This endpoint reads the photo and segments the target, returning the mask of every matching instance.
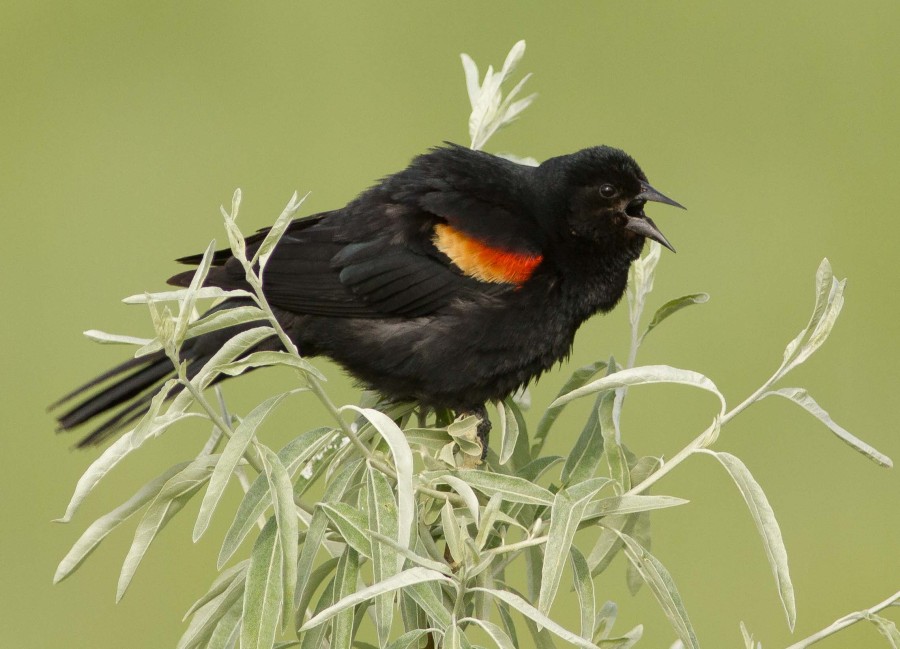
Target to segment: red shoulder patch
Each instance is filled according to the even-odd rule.
[[[509,283],[520,285],[529,279],[542,260],[543,256],[515,252],[492,247],[446,224],[437,224],[435,230],[434,243],[439,250],[450,258],[453,263],[465,274],[481,281],[499,283]]]

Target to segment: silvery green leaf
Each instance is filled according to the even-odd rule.
[[[468,483],[451,474],[446,474],[437,479],[435,482],[443,482],[447,484],[462,497],[473,518],[474,524],[479,525],[480,508],[477,496]]]
[[[327,639],[326,634],[331,631],[332,624],[321,625],[311,630],[301,634],[299,630],[303,623],[305,616],[305,611],[297,611],[295,622],[296,635],[301,639],[301,649],[317,649],[327,646]],[[333,578],[329,580],[325,587],[318,597],[318,600],[313,610],[313,614],[319,613],[334,602],[334,597],[337,580],[337,574]]]
[[[373,548],[380,546],[392,549],[396,553],[400,555],[408,561],[422,567],[440,572],[451,578],[453,572],[444,560],[441,554],[441,561],[436,561],[407,548],[400,546],[395,539],[371,530],[367,530],[368,534],[373,542]]]
[[[590,641],[584,639],[561,626],[518,595],[512,592],[494,589],[475,587],[472,591],[482,591],[506,603],[531,620],[535,623],[573,645],[587,649],[598,649],[597,645]]]
[[[598,414],[598,421],[603,442],[603,456],[606,460],[610,477],[616,481],[621,491],[625,492],[631,489],[631,478],[626,453],[624,449],[619,442],[618,427],[613,413],[616,397],[615,392],[607,392],[602,396],[597,410]]]
[[[501,77],[508,78],[509,76],[515,69],[524,56],[526,48],[526,43],[523,39],[516,42],[507,55],[500,73]]]
[[[511,406],[505,401],[497,404],[497,409],[501,419],[501,443],[500,464],[506,464],[512,456],[517,444],[519,433],[519,426],[515,414],[512,410]]]
[[[245,582],[244,575],[247,565],[241,565],[242,569],[233,575],[231,580],[224,584],[224,589],[217,595],[198,607],[188,629],[182,636],[176,649],[190,649],[196,646],[203,646],[204,640],[212,636],[216,628],[234,608],[240,609],[240,601],[243,594]]]
[[[447,577],[436,571],[418,567],[402,571],[387,579],[349,594],[333,605],[328,607],[310,619],[301,627],[300,631],[304,631],[315,627],[325,622],[342,611],[368,600],[380,594],[391,592],[398,589],[429,581],[450,581]]]
[[[883,454],[836,423],[830,416],[808,393],[805,389],[797,388],[784,388],[763,393],[762,397],[773,396],[780,396],[792,401],[803,408],[823,423],[836,435],[843,441],[853,448],[878,464],[888,468],[893,466],[892,459]]]
[[[275,335],[275,330],[268,326],[261,326],[240,332],[227,341],[201,368],[190,382],[200,389],[205,389],[220,372],[220,368],[228,366],[234,359],[248,351],[267,338]],[[187,399],[191,398],[187,390],[178,395],[187,394]]]
[[[611,634],[614,625],[616,620],[618,611],[617,606],[614,601],[606,601],[597,614],[595,621],[593,635],[593,640],[600,640],[608,638]]]
[[[630,279],[627,290],[630,323],[635,336],[638,328],[640,317],[643,311],[646,296],[652,292],[656,266],[661,256],[661,244],[650,240],[648,252],[633,263],[630,270]]]
[[[631,530],[630,535],[636,543],[649,552],[652,547],[651,524],[650,518],[648,512],[642,512],[634,516],[634,524]],[[644,582],[643,577],[638,569],[633,563],[629,562],[626,566],[626,585],[631,595],[636,596]]]
[[[554,496],[550,491],[525,479],[518,477],[486,472],[479,470],[459,470],[455,474],[467,483],[474,489],[483,493],[490,497],[499,492],[505,501],[528,504],[552,505]]]
[[[314,365],[305,359],[286,352],[266,351],[268,352],[253,352],[219,367],[218,371],[229,376],[236,376],[245,372],[249,369],[256,367],[267,367],[273,365],[281,365],[299,370],[303,374],[311,374],[321,381],[329,380]]]
[[[219,555],[217,564],[220,569],[232,556],[256,522],[269,506],[269,485],[264,474],[259,474],[242,500],[234,519],[225,537]],[[306,432],[290,442],[278,452],[278,457],[292,476],[324,447],[332,442],[336,433],[334,429],[323,427]]]
[[[398,509],[392,488],[386,476],[379,471],[369,467],[366,472],[367,488],[366,492],[368,516],[371,527],[376,533],[395,540],[398,534]],[[377,583],[396,574],[399,561],[394,549],[382,543],[371,542],[373,581]],[[393,619],[393,594],[382,594],[375,597],[375,621],[380,647],[384,647],[387,643]]]
[[[599,422],[595,411],[589,419],[567,457],[561,473],[561,480],[564,485],[575,484],[593,477],[602,457],[604,450],[604,439],[599,428]],[[604,399],[610,393],[605,393],[600,398]]]
[[[548,433],[566,404],[555,405],[551,404],[545,411],[539,422],[535,432],[532,447],[532,454],[536,455],[542,448]],[[574,372],[559,391],[557,398],[561,397],[584,385],[599,371],[607,367],[606,361],[597,361],[580,368]]]
[[[675,313],[689,306],[696,304],[702,304],[708,302],[710,296],[706,293],[697,293],[684,296],[668,301],[655,312],[642,337],[644,338],[663,321]]]
[[[593,577],[605,571],[622,546],[623,544],[616,531],[620,531],[627,534],[631,532],[636,522],[636,517],[632,515],[611,515],[603,518],[602,522],[603,528],[595,544],[587,558]]]
[[[176,322],[174,338],[178,344],[182,343],[185,337],[189,322],[194,310],[198,291],[201,287],[210,269],[216,245],[213,239],[206,249],[199,263],[179,305],[179,314]]]
[[[454,561],[458,564],[463,562],[465,557],[463,546],[463,540],[460,529],[460,524],[454,513],[453,507],[448,499],[441,510],[441,521],[445,541],[449,552]]]
[[[833,289],[834,279],[832,269],[828,259],[824,258],[817,269],[816,278],[816,296],[814,308],[807,326],[787,345],[784,355],[784,364],[787,365],[795,356],[804,338],[817,326],[825,311],[828,302],[828,298]]]
[[[286,625],[292,613],[297,576],[299,527],[296,507],[293,496],[293,486],[287,471],[276,454],[267,447],[260,445],[259,447],[262,452],[263,468],[269,485],[283,559],[282,566],[283,575],[281,581],[283,589],[282,602],[283,607],[282,624]]]
[[[259,263],[259,275],[262,279],[264,269],[271,254],[277,244],[292,221],[296,213],[308,195],[298,199],[298,193],[295,191],[285,208],[268,231],[263,241],[260,245],[253,257],[251,264]]]
[[[283,584],[283,573],[282,569],[283,555],[275,517],[272,516],[257,538],[252,551],[245,585],[240,643],[241,649],[271,649],[278,627],[279,616],[282,610]]]
[[[419,649],[421,639],[428,634],[438,630],[429,628],[427,629],[418,628],[405,633],[398,638],[387,645],[386,649]]]
[[[468,54],[462,53],[461,58],[465,76],[467,91],[471,108],[475,108],[480,92],[480,79],[477,65],[474,61]]]
[[[643,632],[643,625],[638,625],[624,635],[616,638],[609,638],[598,641],[600,645],[603,649],[629,649],[635,645],[641,639]],[[682,642],[679,639],[678,643]]]
[[[331,521],[343,541],[352,547],[359,553],[370,558],[372,554],[372,545],[366,533],[370,525],[367,515],[358,509],[346,503],[330,503],[324,502],[319,505]]]
[[[179,472],[168,479],[154,499],[149,505],[136,530],[134,540],[124,561],[118,583],[116,601],[121,600],[131,581],[144,555],[157,534],[202,486],[209,478],[219,456],[205,456],[196,459]]]
[[[445,631],[444,638],[442,644],[442,649],[472,649],[470,644],[465,636],[456,624],[451,623],[451,624]]]
[[[686,504],[690,501],[678,497],[647,495],[622,495],[603,498],[589,504],[584,513],[583,520],[615,515],[621,515],[671,507]]]
[[[106,475],[110,471],[129,454],[138,448],[149,438],[159,433],[178,419],[168,420],[165,426],[159,429],[153,425],[170,391],[178,382],[170,378],[153,398],[147,411],[143,416],[136,427],[123,434],[104,450],[98,458],[94,460],[78,481],[72,497],[63,516],[55,522],[69,522],[78,508],[87,496]]]
[[[283,393],[268,399],[258,406],[248,415],[241,422],[225,446],[220,459],[210,478],[209,485],[203,499],[193,531],[193,541],[197,542],[208,527],[213,513],[234,471],[244,456],[255,435],[256,429],[271,412],[289,393]]]
[[[422,583],[415,583],[404,588],[403,592],[409,596],[439,630],[446,629],[451,623],[451,615],[443,599],[439,588],[431,588],[434,580]],[[425,568],[413,568],[422,570]]]
[[[238,601],[232,606],[220,620],[212,634],[207,644],[205,649],[234,649],[237,645],[239,637],[242,608],[242,602]]]
[[[480,422],[479,416],[471,415],[460,418],[447,426],[447,433],[456,443],[459,447],[460,451],[468,455],[473,455],[480,458],[482,451],[481,443],[477,435],[477,427]]]
[[[502,504],[502,495],[496,492],[489,500],[485,506],[480,520],[477,524],[478,530],[475,540],[476,547],[480,550],[483,550],[492,532]]]
[[[796,357],[787,367],[792,368],[802,363],[812,355],[827,339],[843,307],[843,293],[846,283],[846,279],[840,281],[834,280],[834,284],[826,306],[825,312],[810,334],[808,339],[802,346]]]
[[[541,574],[541,581],[537,609],[547,615],[555,598],[574,537],[590,499],[608,482],[605,478],[588,480],[558,492],[554,497],[550,514],[550,524],[544,552],[544,558]]]
[[[671,576],[665,567],[651,554],[628,535],[612,530],[623,540],[625,553],[630,562],[635,566],[641,576],[648,585],[671,623],[678,636],[685,644],[688,649],[698,649],[699,645],[682,600]]]
[[[189,324],[186,337],[191,338],[215,331],[255,321],[264,320],[268,317],[262,310],[255,306],[241,306],[213,312]]]
[[[299,628],[303,621],[312,596],[319,587],[331,574],[336,568],[339,561],[339,557],[333,557],[328,559],[304,576],[305,580],[305,587],[303,593],[295,593],[296,612],[295,621],[295,627]]]
[[[111,531],[156,497],[168,480],[186,467],[190,463],[182,463],[172,467],[162,474],[145,485],[128,500],[118,507],[94,521],[80,537],[59,564],[53,579],[54,584],[60,582],[74,572],[89,555]]]
[[[878,630],[887,641],[892,649],[900,649],[900,631],[897,626],[893,621],[883,617],[874,613],[868,613],[863,617],[875,625]]]
[[[386,441],[391,451],[397,473],[398,513],[398,541],[400,545],[408,547],[411,536],[411,529],[415,516],[415,502],[413,482],[413,458],[411,449],[401,429],[387,416],[376,410],[349,405],[339,409],[356,411],[366,417]]]
[[[516,471],[515,475],[520,478],[533,482],[535,482],[548,471],[564,460],[559,456],[544,456],[538,458]]]
[[[496,645],[500,649],[517,649],[513,641],[501,627],[486,620],[474,617],[470,617],[460,620],[460,623],[467,623],[474,624],[482,628]]]
[[[131,336],[114,334],[92,329],[84,331],[83,335],[93,341],[103,344],[124,344],[144,346],[153,342],[153,339],[140,338]]]
[[[660,383],[675,383],[688,385],[708,391],[714,394],[719,398],[723,413],[726,407],[724,398],[713,382],[708,378],[699,373],[689,370],[680,369],[664,365],[653,365],[623,369],[615,373],[597,380],[557,398],[550,406],[552,407],[566,404],[580,397],[607,390],[637,385]]]
[[[571,545],[569,553],[573,571],[573,579],[574,589],[579,603],[581,622],[580,636],[587,640],[592,640],[596,616],[596,603],[593,579],[585,558],[575,545]]]
[[[176,290],[137,294],[124,298],[122,302],[128,304],[141,304],[171,302],[180,301],[184,299],[188,289],[178,289]],[[242,298],[253,297],[252,293],[242,290],[227,290],[211,286],[207,286],[197,290],[195,294],[195,299],[214,299],[244,297]]]
[[[359,576],[359,554],[350,547],[347,547],[339,560],[334,579],[335,585],[333,599],[335,603],[342,601],[356,590]],[[353,635],[354,607],[347,607],[335,615],[332,624],[332,631],[329,645],[330,649],[350,649]]]
[[[743,640],[745,645],[745,649],[756,649],[752,634],[750,634],[742,620],[740,623],[740,628]]]
[[[184,620],[227,590],[233,582],[238,581],[243,583],[249,560],[244,560],[220,573],[215,579],[208,592],[195,601],[182,618]]]
[[[765,551],[776,582],[782,604],[787,617],[789,628],[793,630],[796,619],[796,608],[794,592],[789,572],[787,553],[776,517],[762,489],[742,461],[735,456],[727,453],[704,450],[703,452],[714,456],[723,466],[735,482],[746,503],[762,539]]]
[[[434,452],[438,451],[452,441],[445,429],[415,428],[408,428],[403,431],[410,445],[414,447],[424,447],[427,451]]]
[[[245,240],[236,223],[239,211],[242,193],[239,187],[234,193],[232,200],[232,208],[230,214],[222,207],[219,208],[222,215],[232,254],[235,258],[242,262],[246,262],[246,245]]]

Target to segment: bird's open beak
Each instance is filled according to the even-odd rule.
[[[674,252],[674,248],[660,231],[652,220],[641,212],[641,216],[628,216],[628,220],[624,227],[643,236],[654,240]],[[674,200],[667,197],[646,183],[642,183],[641,192],[635,197],[634,201],[649,201],[658,202],[674,206],[685,210],[686,208]]]
[[[624,228],[656,241],[672,251],[675,252],[674,248],[656,226],[654,222],[649,217],[643,216],[639,217],[635,216],[629,216]]]

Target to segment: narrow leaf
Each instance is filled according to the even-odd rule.
[[[152,343],[152,339],[141,338],[124,335],[112,334],[97,330],[88,330],[83,332],[83,335],[95,342],[103,344],[125,344],[143,346]]]
[[[286,625],[293,610],[294,595],[297,582],[298,546],[299,532],[297,515],[293,495],[293,487],[287,471],[275,453],[265,446],[260,446],[263,457],[263,466],[270,488],[282,555],[283,555],[281,584],[283,588],[282,599],[282,626]]]
[[[278,627],[278,619],[282,609],[283,584],[282,579],[282,565],[283,557],[275,518],[273,515],[258,536],[251,555],[244,592],[242,622],[240,641],[241,649],[271,649]]]
[[[714,456],[723,466],[735,482],[746,503],[762,539],[767,558],[773,573],[790,630],[793,630],[796,619],[796,607],[793,587],[789,573],[787,553],[776,517],[762,489],[742,461],[733,455],[727,453],[704,450],[703,452]]]
[[[889,468],[893,466],[892,459],[880,452],[836,423],[824,409],[810,396],[806,390],[799,388],[783,388],[763,393],[762,397],[773,396],[780,396],[796,403],[822,422],[836,435],[855,450],[861,453],[881,466]]]
[[[554,496],[551,492],[525,479],[501,474],[489,473],[479,470],[459,470],[455,474],[474,489],[491,496],[498,493],[507,501],[527,504],[552,505]]]
[[[134,539],[122,567],[118,583],[116,599],[118,601],[123,597],[141,561],[153,540],[159,532],[202,486],[209,477],[219,456],[203,456],[196,459],[167,481],[147,509],[135,532]]]
[[[501,429],[501,443],[500,464],[506,464],[512,456],[517,444],[519,433],[519,429],[516,417],[508,403],[504,401],[498,404],[498,412],[503,411],[503,425]]]
[[[589,501],[602,487],[607,481],[604,477],[594,480],[590,480],[561,491],[555,495],[551,510],[550,526],[544,552],[544,560],[541,572],[540,594],[538,600],[538,610],[545,614],[549,613],[550,607],[556,595],[562,576],[562,570],[569,556],[569,551],[582,517]]]
[[[372,424],[385,440],[390,448],[397,472],[398,514],[398,542],[404,546],[408,546],[411,538],[411,529],[415,516],[415,502],[413,484],[413,461],[412,452],[402,430],[387,416],[377,410],[352,406],[344,406],[341,410],[351,409],[361,414]]]
[[[401,572],[383,581],[357,591],[348,595],[333,605],[326,608],[308,621],[301,627],[300,631],[305,631],[321,624],[343,611],[378,595],[416,584],[431,581],[449,581],[447,577],[438,572],[420,567],[415,567]]]
[[[204,496],[193,531],[193,541],[197,542],[208,527],[213,513],[224,492],[225,488],[239,463],[243,459],[259,425],[284,398],[289,393],[283,393],[268,399],[255,408],[247,417],[243,419],[225,446],[220,459],[215,468],[210,479],[209,486]]]
[[[54,584],[60,582],[74,572],[110,532],[158,495],[160,491],[169,479],[184,469],[190,463],[182,463],[172,467],[162,474],[145,485],[126,502],[98,519],[88,527],[59,564],[53,579]]]
[[[672,625],[678,636],[688,649],[698,649],[699,645],[682,600],[668,570],[651,554],[628,535],[616,532],[623,542],[626,556],[650,588]]]
[[[392,489],[386,475],[370,467],[367,471],[367,507],[369,521],[375,533],[396,540],[398,536],[398,508]],[[397,573],[399,561],[394,549],[382,543],[372,542],[371,547],[373,578],[374,583],[383,581]],[[375,622],[380,648],[387,645],[393,618],[393,594],[383,594],[375,597]]]
[[[708,391],[714,394],[719,398],[722,410],[726,408],[724,398],[713,382],[702,374],[689,370],[685,370],[663,365],[652,365],[620,370],[615,373],[597,380],[557,398],[551,405],[552,407],[566,404],[580,397],[599,392],[629,386],[657,383],[675,383],[688,385]]]
[[[586,559],[576,546],[572,545],[569,552],[573,571],[573,582],[581,614],[581,637],[587,640],[592,640],[596,616],[596,600],[593,580]]]
[[[708,302],[710,296],[705,293],[697,293],[684,296],[668,301],[655,312],[642,337],[646,337],[649,333],[667,318],[681,310],[689,306],[696,304],[702,304]]]
[[[539,422],[535,432],[532,447],[532,455],[536,456],[542,448],[548,433],[566,404],[562,403],[558,405],[551,404],[545,411]],[[585,385],[598,372],[607,366],[606,361],[597,361],[576,370],[565,383],[557,395],[557,399]]]
[[[573,645],[587,649],[599,649],[597,645],[569,631],[552,620],[517,594],[507,591],[477,587],[470,590],[484,592],[506,603],[540,626]]]

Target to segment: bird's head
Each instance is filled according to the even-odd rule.
[[[598,146],[549,160],[540,166],[549,172],[548,179],[557,189],[556,196],[565,197],[566,225],[571,234],[580,238],[586,238],[604,246],[610,245],[633,251],[636,258],[646,238],[653,239],[673,251],[673,247],[643,210],[647,202],[659,202],[685,209],[682,205],[663,195],[648,183],[646,176],[634,160],[622,150],[604,146]]]

